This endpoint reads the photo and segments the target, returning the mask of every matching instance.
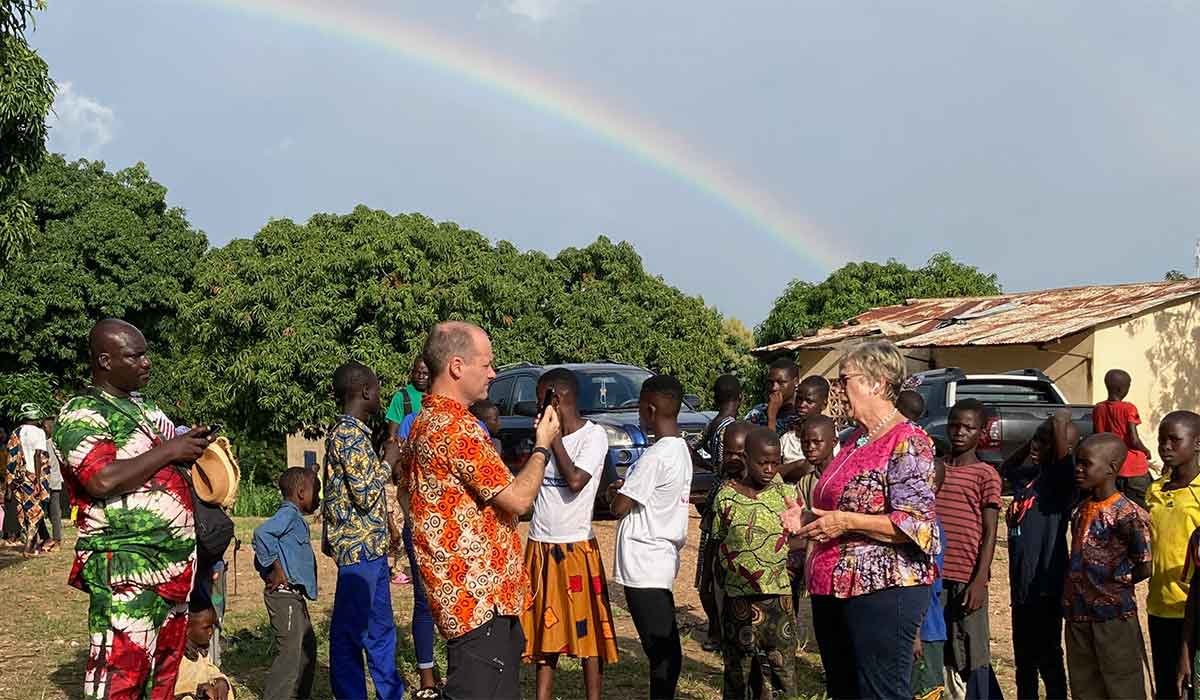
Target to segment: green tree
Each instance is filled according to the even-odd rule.
[[[0,384],[0,407],[10,407],[29,392],[29,382],[42,381],[42,392],[70,391],[88,379],[87,333],[95,321],[108,316],[124,318],[142,328],[157,358],[170,353],[168,337],[184,292],[190,288],[193,273],[208,246],[205,236],[189,227],[182,210],[166,205],[166,188],[151,179],[143,164],[115,173],[105,172],[103,163],[67,162],[60,156],[50,156],[22,187],[20,197],[32,207],[39,230],[35,243],[21,259],[8,264],[9,272],[0,282],[0,375],[20,375],[29,381]]]
[[[1172,282],[1185,281],[1190,278],[1183,272],[1176,269],[1172,269],[1167,272],[1164,277],[1164,281]]]
[[[755,330],[755,343],[760,346],[795,338],[806,332],[843,322],[871,308],[902,303],[905,299],[996,295],[1001,291],[996,275],[982,273],[977,268],[954,261],[948,253],[938,253],[931,257],[923,268],[913,269],[895,260],[882,264],[870,262],[850,263],[834,272],[823,282],[817,284],[795,279],[777,300],[769,315]]]
[[[25,33],[34,11],[43,7],[41,0],[0,0],[0,258],[9,261],[19,256],[30,244],[36,232],[35,207],[20,197],[18,191],[45,157],[46,119],[52,106],[55,93],[55,83],[50,79],[47,65],[27,43]]]
[[[320,430],[335,414],[329,379],[336,366],[351,357],[374,367],[381,377],[386,396],[402,384],[429,328],[442,319],[474,321],[490,332],[498,365],[519,360],[539,363],[610,359],[634,363],[677,374],[690,390],[704,391],[731,360],[724,351],[721,317],[698,298],[687,296],[646,272],[631,246],[601,238],[585,248],[566,248],[554,260],[539,252],[522,252],[503,240],[494,245],[480,234],[414,214],[397,216],[360,206],[348,215],[316,214],[305,225],[282,219],[269,223],[251,240],[238,240],[210,252],[197,275],[195,288],[181,308],[176,346],[186,351],[169,360],[167,395],[182,397],[181,413],[202,418],[218,416],[256,438],[278,440],[285,432]]]

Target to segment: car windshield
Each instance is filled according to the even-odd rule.
[[[633,368],[613,368],[575,369],[580,385],[579,410],[583,413],[623,409],[635,411],[643,382],[652,375],[649,371]]]

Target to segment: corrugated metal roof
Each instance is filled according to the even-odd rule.
[[[1179,302],[1200,295],[1200,279],[1172,282],[1080,287],[1009,294],[993,297],[922,299],[911,300],[899,305],[871,309],[839,327],[821,329],[817,333],[755,349],[756,354],[771,354],[786,351],[833,348],[851,340],[876,336],[889,337],[902,347],[917,348],[1050,343],[1102,324],[1133,317],[1160,306]]]

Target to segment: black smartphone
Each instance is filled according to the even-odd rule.
[[[547,387],[547,389],[540,408],[538,414],[540,416],[544,415],[547,408],[552,405],[556,397],[556,393],[553,387]]]
[[[204,433],[205,437],[209,438],[213,438],[217,436],[223,429],[223,425],[219,424],[208,426],[208,430]]]

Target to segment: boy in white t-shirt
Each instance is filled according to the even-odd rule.
[[[688,525],[688,505],[692,473],[691,453],[681,437],[677,421],[683,394],[682,385],[672,376],[658,375],[644,381],[639,400],[639,417],[642,430],[658,438],[628,472],[625,479],[614,482],[608,490],[612,513],[621,520],[617,534],[613,580],[623,586],[628,607],[650,665],[650,695],[651,699],[674,698],[682,659],[673,595],[673,584],[679,568],[679,553],[686,541]]]
[[[526,637],[524,662],[537,664],[536,691],[538,700],[552,699],[554,674],[560,654],[581,659],[587,699],[600,699],[603,664],[617,662],[617,652],[606,579],[599,549],[592,528],[594,500],[601,481],[608,445],[605,429],[581,417],[577,407],[579,388],[577,376],[566,368],[555,368],[542,375],[536,388],[539,406],[552,391],[552,402],[561,421],[561,437],[554,440],[533,508],[524,560],[533,591],[532,603],[522,614],[521,625]]]

